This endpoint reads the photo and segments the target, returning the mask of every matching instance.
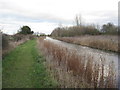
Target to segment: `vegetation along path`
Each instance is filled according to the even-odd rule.
[[[2,81],[3,85],[3,88],[39,88],[56,87],[57,84],[56,83],[50,76],[47,71],[44,64],[45,60],[43,56],[40,54],[38,54],[36,46],[36,40],[30,40],[23,44],[18,46],[17,48],[12,51],[7,55],[6,56],[3,60],[3,72],[2,76],[3,82]]]

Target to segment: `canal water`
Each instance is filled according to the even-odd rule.
[[[95,49],[88,47],[79,45],[73,44],[58,40],[48,37],[45,37],[47,38],[43,40],[47,40],[56,44],[67,48],[71,50],[76,50],[78,54],[83,55],[81,54],[86,55],[90,55],[94,57],[94,61],[99,63],[99,61],[102,57],[104,60],[104,64],[106,68],[108,67],[109,63],[113,62],[111,63],[113,63],[115,67],[114,68],[115,71],[117,76],[119,77],[120,73],[118,76],[118,72],[120,71],[118,67],[120,66],[120,62],[118,62],[119,60],[118,55],[119,57],[118,53],[110,52],[102,51],[104,50]],[[120,78],[116,78],[118,79],[119,82],[120,80]],[[120,86],[120,81],[119,84],[118,86]]]

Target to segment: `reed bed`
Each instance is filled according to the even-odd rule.
[[[95,36],[86,35],[86,36],[72,37],[59,37],[55,38],[66,42],[67,42],[81,45],[90,47],[99,49],[104,50],[112,51],[115,52],[119,52],[118,48],[119,50],[118,45],[118,36],[103,35],[99,35]]]
[[[46,59],[48,63],[47,65],[49,69],[53,74],[54,78],[58,80],[59,84],[58,88],[59,87],[68,88],[103,88],[115,88],[117,87],[117,83],[116,76],[114,68],[114,63],[112,62],[108,65],[107,70],[107,71],[105,70],[106,68],[104,64],[105,59],[101,57],[98,62],[94,62],[94,56],[93,56],[89,54],[80,55],[74,50],[70,50],[67,48],[54,43],[46,40],[44,40],[41,38],[40,37],[38,41],[40,49],[42,50],[44,55],[46,56]]]

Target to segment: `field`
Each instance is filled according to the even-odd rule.
[[[94,36],[90,35],[84,35],[86,36],[72,37],[56,37],[56,39],[71,43],[76,44],[77,44],[90,47],[93,48],[104,50],[108,51],[119,52],[118,47],[118,36],[106,35],[95,35],[97,36],[93,35]]]
[[[52,79],[50,75],[46,69],[45,64],[44,66],[45,62],[45,59],[40,52],[38,53],[36,45],[36,40],[30,40],[23,44],[18,46],[13,50],[11,52],[7,54],[3,60],[3,66],[2,79],[3,83],[2,81],[3,88],[39,88],[56,87],[57,83]]]

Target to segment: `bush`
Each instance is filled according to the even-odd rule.
[[[18,32],[21,34],[26,34],[24,35],[29,34],[33,34],[35,32],[31,31],[31,28],[27,26],[23,26],[23,27],[19,29],[22,30]]]
[[[95,26],[90,25],[88,26],[78,26],[66,27],[68,28],[65,27],[61,28],[59,27],[53,30],[53,32],[51,34],[52,36],[57,37],[66,37],[77,36],[89,34],[90,35],[99,35],[100,34],[99,30],[95,28]]]
[[[5,34],[2,34],[2,49],[6,49],[9,45],[9,36]]]
[[[34,36],[30,35],[29,38],[31,40],[35,39],[34,38]]]
[[[94,26],[96,25],[90,25],[84,26],[86,25],[75,26],[65,27],[61,27],[55,28],[51,34],[53,37],[70,37],[74,36],[87,35],[97,35],[104,34],[113,35],[117,35],[118,33],[118,27],[111,23],[107,23],[109,24],[105,24],[101,27],[103,28],[99,30]]]
[[[111,23],[108,23],[103,25],[101,30],[103,34],[118,34],[118,27]]]

